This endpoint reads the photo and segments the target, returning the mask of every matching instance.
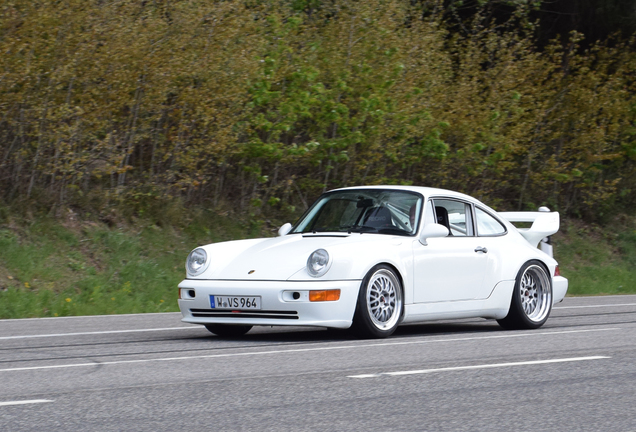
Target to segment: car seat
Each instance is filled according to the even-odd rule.
[[[449,219],[448,212],[446,208],[440,206],[436,206],[435,208],[437,223],[442,225],[448,228],[449,230],[449,235],[453,235],[452,234],[450,230],[450,224]]]

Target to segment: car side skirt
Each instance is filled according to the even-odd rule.
[[[478,317],[500,319],[505,317],[508,313],[513,289],[515,282],[514,280],[500,282],[496,285],[488,299],[444,302],[422,303],[406,305],[405,312],[405,316],[403,322],[419,322],[443,319],[450,319],[471,318]]]

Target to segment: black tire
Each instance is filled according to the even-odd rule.
[[[510,307],[508,314],[505,318],[498,320],[499,325],[506,329],[535,329],[541,327],[547,320],[551,311],[553,298],[552,293],[552,279],[543,263],[533,260],[524,264],[519,271],[516,280],[512,296]]]
[[[390,336],[396,329],[402,319],[404,305],[402,285],[399,278],[391,267],[380,264],[370,270],[363,280],[359,292],[352,328],[359,336],[367,338],[382,338]]]
[[[207,330],[216,335],[220,337],[237,337],[242,336],[249,332],[253,326],[249,325],[240,325],[218,324],[207,324],[205,326]]]

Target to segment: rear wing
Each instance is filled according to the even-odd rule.
[[[523,237],[531,244],[536,247],[543,238],[554,234],[559,230],[560,224],[560,217],[558,212],[548,212],[539,211],[535,212],[497,212],[498,215],[512,223],[517,222],[532,222],[531,228],[517,228]]]

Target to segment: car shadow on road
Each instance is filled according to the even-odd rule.
[[[259,344],[268,343],[297,343],[330,342],[363,340],[350,329],[334,329],[274,326],[256,326],[246,335],[238,337],[221,337],[211,334],[198,338],[203,342],[214,340],[233,342],[251,342]],[[446,321],[404,325],[400,326],[389,339],[433,336],[496,332],[503,331],[494,320],[477,320],[473,319],[469,321],[451,322]]]

